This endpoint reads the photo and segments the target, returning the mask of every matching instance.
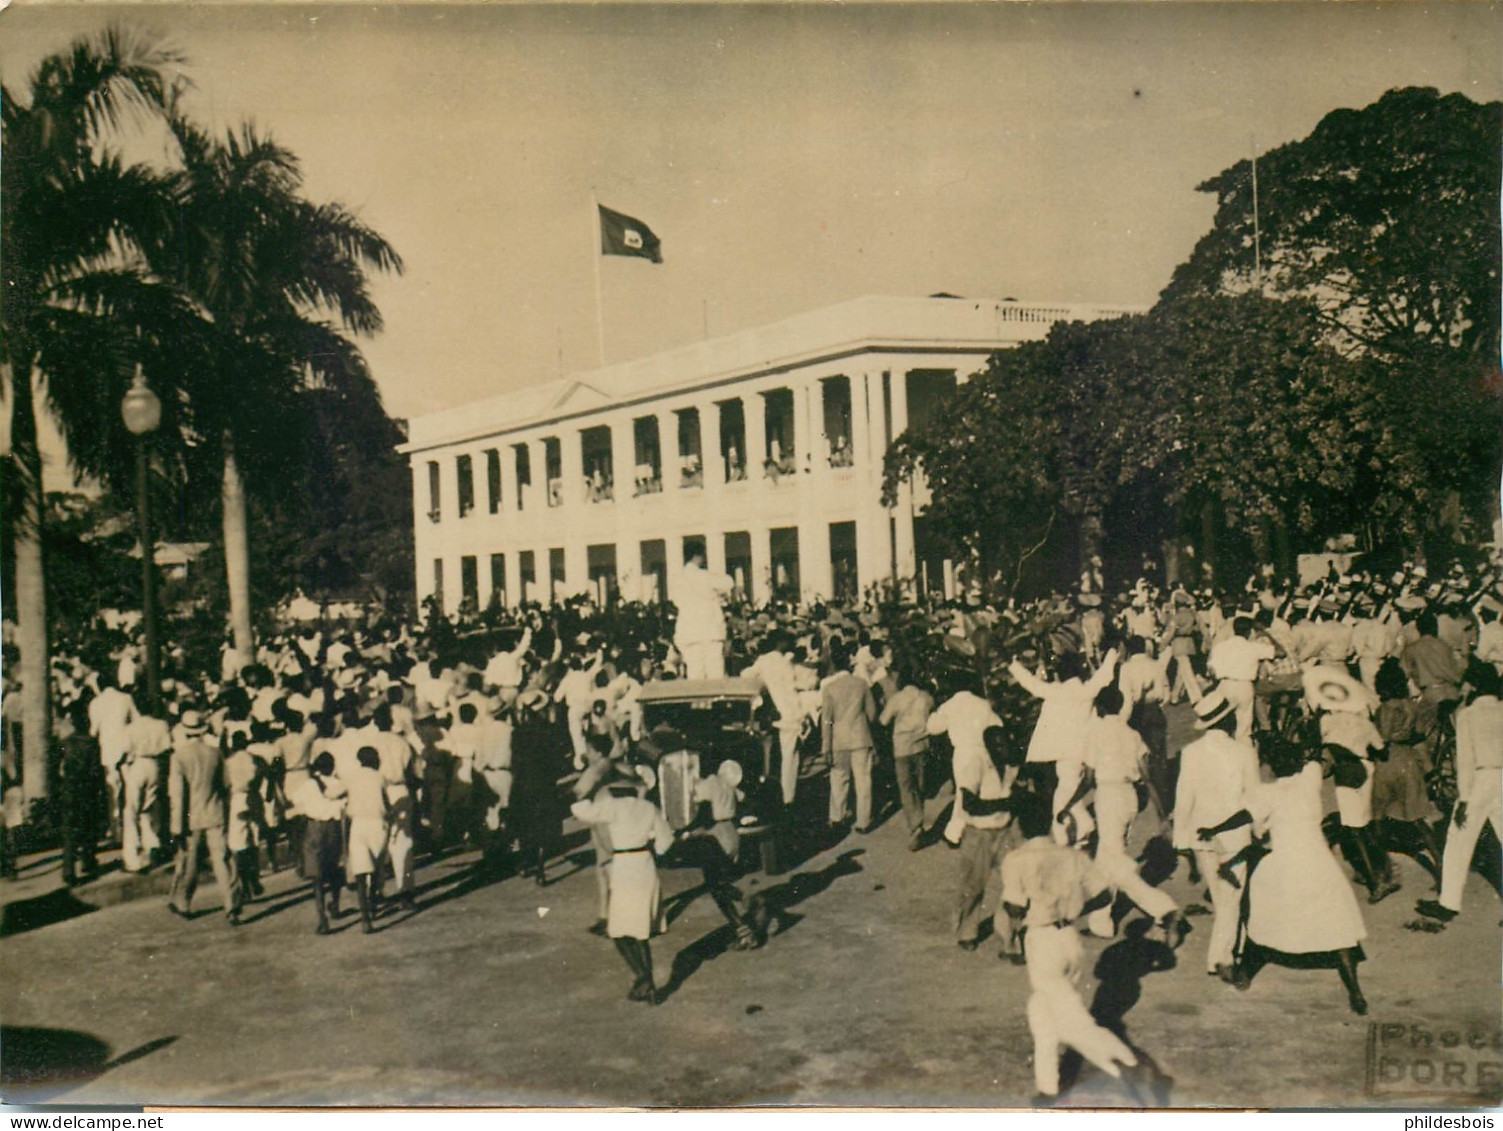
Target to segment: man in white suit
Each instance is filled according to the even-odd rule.
[[[725,620],[721,602],[724,596],[730,594],[734,583],[727,575],[706,569],[704,550],[695,546],[686,550],[686,563],[674,595],[678,612],[674,642],[684,661],[687,679],[716,679],[725,677],[724,644],[726,636]]]

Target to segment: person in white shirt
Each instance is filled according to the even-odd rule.
[[[130,752],[131,728],[138,716],[136,704],[130,695],[117,687],[111,673],[99,673],[100,693],[89,703],[90,736],[98,740],[100,759],[106,780],[110,805],[109,824],[112,838],[122,839],[122,817],[125,787],[121,769]]]
[[[339,916],[339,898],[344,881],[341,859],[343,848],[343,827],[345,788],[334,775],[334,758],[325,752],[318,755],[291,791],[289,802],[305,821],[301,847],[301,872],[313,885],[318,920],[315,934],[329,934],[329,916]]]
[[[795,670],[789,651],[788,635],[780,630],[772,633],[760,643],[760,656],[743,674],[753,676],[761,680],[768,698],[779,717],[776,724],[779,739],[780,779],[784,804],[791,805],[796,795],[799,770],[798,742],[804,721],[804,712],[800,703]]]
[[[1086,759],[1094,780],[1098,840],[1094,858],[1101,874],[1152,918],[1162,933],[1162,942],[1174,949],[1181,940],[1178,904],[1169,895],[1143,881],[1127,848],[1128,831],[1139,810],[1137,787],[1142,778],[1148,747],[1122,716],[1123,694],[1117,687],[1109,685],[1098,693],[1085,737]],[[1093,934],[1106,937],[1114,933],[1111,906],[1099,910],[1088,923]]]
[[[121,769],[123,797],[122,866],[127,872],[144,872],[162,843],[158,830],[158,806],[164,774],[163,757],[171,752],[172,740],[169,725],[164,718],[141,712],[129,726],[129,751]]]
[[[1236,738],[1245,742],[1251,739],[1255,713],[1255,685],[1261,664],[1280,655],[1277,645],[1265,635],[1252,639],[1255,625],[1250,618],[1238,617],[1233,620],[1233,635],[1218,642],[1211,649],[1208,660],[1208,669],[1218,679],[1222,693],[1232,704],[1236,719]]]
[[[524,661],[532,641],[532,628],[528,626],[517,644],[513,649],[499,651],[489,660],[484,671],[484,685],[497,689],[503,706],[509,707],[516,699],[525,677]]]
[[[685,566],[678,580],[674,596],[678,614],[674,632],[674,642],[683,657],[686,679],[725,678],[724,647],[726,634],[722,600],[734,590],[734,582],[727,575],[706,569],[703,551],[695,547],[686,552]]]
[[[907,669],[899,669],[897,681],[899,687],[886,701],[879,716],[879,725],[892,727],[891,739],[895,772],[901,804],[909,834],[908,850],[917,851],[921,845],[925,827],[924,767],[929,747],[928,723],[934,708],[934,700],[928,691],[916,685]]]
[[[1219,687],[1212,687],[1194,706],[1197,728],[1207,733],[1181,751],[1173,824],[1173,845],[1179,851],[1193,851],[1201,874],[1212,894],[1213,914],[1205,969],[1230,984],[1235,980],[1234,955],[1240,911],[1240,891],[1246,875],[1245,863],[1230,864],[1247,846],[1251,837],[1245,826],[1221,832],[1208,842],[1199,840],[1198,829],[1218,825],[1244,809],[1248,794],[1260,784],[1257,750],[1250,743],[1235,737],[1235,707]]]
[[[586,740],[584,730],[585,719],[592,709],[596,694],[595,681],[596,667],[586,667],[584,658],[576,654],[570,657],[567,670],[554,691],[554,702],[565,704],[568,730],[573,750],[575,770],[583,769],[586,758]]]
[[[1456,766],[1458,797],[1447,832],[1441,872],[1441,888],[1438,900],[1422,900],[1416,907],[1421,914],[1442,922],[1448,921],[1461,911],[1464,888],[1476,847],[1484,825],[1491,823],[1495,836],[1503,837],[1503,681],[1491,667],[1473,666],[1473,690],[1465,706],[1456,712]]]
[[[977,685],[971,676],[956,683],[954,693],[927,718],[926,735],[948,735],[952,748],[952,767],[956,791],[952,815],[943,835],[948,843],[960,849],[960,864],[956,894],[954,925],[958,947],[971,952],[978,947],[988,878],[995,872],[1008,845],[1012,814],[1004,803],[1010,798],[1018,769],[1006,756],[1005,737],[1000,720],[988,701],[976,693]]]
[[[1084,735],[1096,694],[1113,679],[1118,655],[1115,648],[1106,654],[1100,667],[1090,675],[1083,655],[1067,653],[1057,661],[1059,680],[1053,683],[1032,673],[1015,659],[1009,666],[1009,673],[1027,692],[1044,701],[1028,747],[1026,762],[1054,762],[1057,777],[1053,801],[1056,824],[1053,835],[1059,844],[1082,843],[1094,826],[1084,806],[1068,804],[1076,796],[1084,768]]]

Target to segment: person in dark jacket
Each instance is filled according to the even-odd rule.
[[[104,807],[104,782],[96,741],[90,738],[86,705],[81,701],[60,721],[58,749],[58,789],[63,879],[69,887],[92,879],[98,872],[96,849],[99,833],[99,816]]]

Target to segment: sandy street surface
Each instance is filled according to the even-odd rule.
[[[0,1002],[8,1099],[86,1104],[603,1104],[680,1106],[756,1104],[1009,1106],[1033,1094],[1025,970],[998,960],[994,938],[970,954],[955,947],[949,924],[957,857],[941,843],[910,854],[899,817],[868,835],[850,835],[781,876],[743,879],[781,910],[779,928],[763,951],[736,952],[709,897],[695,899],[652,946],[667,1000],[656,1008],[625,1000],[631,977],[607,941],[590,934],[596,891],[589,869],[567,863],[545,889],[521,879],[477,883],[472,853],[449,857],[419,871],[419,913],[388,912],[368,938],[348,912],[332,937],[315,937],[308,891],[289,871],[276,875],[237,931],[223,921],[212,881],[200,892],[191,924],[169,916],[159,895],[12,932],[0,942]],[[1141,939],[1129,921],[1116,940],[1089,940],[1085,1000],[1171,1078],[1170,1105],[1301,1106],[1396,1105],[1368,1090],[1370,1023],[1415,1031],[1475,1033],[1494,1041],[1500,1025],[1500,898],[1474,873],[1463,915],[1440,934],[1406,930],[1415,900],[1429,894],[1428,877],[1409,859],[1397,858],[1405,890],[1365,912],[1371,934],[1362,975],[1371,1015],[1351,1015],[1335,971],[1268,968],[1241,994],[1203,972],[1208,917],[1190,915],[1191,931],[1177,954]],[[1142,1099],[1086,1064],[1063,1100],[1069,1106],[1136,1106]],[[1165,886],[1185,907],[1204,900],[1181,866]],[[698,873],[665,873],[665,896],[693,887]],[[49,1078],[23,1086],[40,1061]],[[1446,1102],[1443,1092],[1398,1103]],[[945,805],[947,793],[929,804],[931,820]]]

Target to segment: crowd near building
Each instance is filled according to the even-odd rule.
[[[1043,338],[1056,322],[1114,317],[1126,309],[939,297],[859,298],[771,324],[412,419],[405,451],[412,466],[418,598],[437,597],[445,610],[552,601],[584,593],[603,605],[615,599],[671,601],[687,547],[702,547],[709,568],[732,576],[741,600],[850,597],[878,583],[912,579],[920,593],[954,593],[954,568],[925,531],[923,485],[902,487],[892,508],[881,504],[882,461],[895,436],[924,424],[995,351]]]

